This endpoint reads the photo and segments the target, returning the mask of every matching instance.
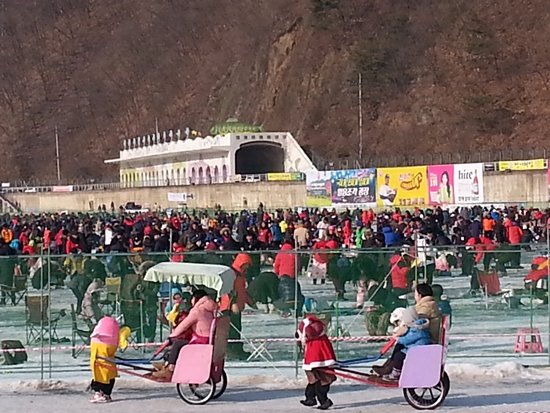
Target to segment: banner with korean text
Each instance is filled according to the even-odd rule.
[[[346,170],[332,171],[331,181],[332,193],[332,205],[337,207],[342,206],[356,207],[361,206],[366,207],[371,206],[375,206],[376,202],[376,168],[369,168],[367,169]]]
[[[502,161],[498,162],[498,171],[515,171],[538,170],[543,170],[548,168],[547,160],[543,159],[536,159],[532,160],[512,161]]]
[[[424,206],[428,204],[428,193],[427,170],[426,166],[409,166],[411,167],[387,168],[377,169],[377,204],[382,207],[390,208],[393,207],[416,206]]]

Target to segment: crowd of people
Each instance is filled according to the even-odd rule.
[[[199,251],[213,252],[268,251],[295,249],[302,251],[312,249],[316,253],[310,263],[309,254],[301,254],[299,269],[308,267],[315,282],[324,280],[328,273],[336,279],[336,290],[342,297],[343,287],[338,280],[349,278],[349,264],[343,256],[339,262],[336,255],[321,254],[322,250],[356,249],[366,250],[413,245],[421,236],[427,244],[442,247],[455,246],[462,252],[466,246],[473,248],[477,254],[462,254],[461,266],[464,274],[471,274],[473,265],[483,259],[484,269],[488,269],[494,258],[499,270],[503,270],[503,260],[499,263],[492,251],[505,249],[510,252],[509,260],[513,266],[519,266],[520,246],[546,239],[546,223],[548,211],[511,207],[502,209],[476,207],[450,211],[441,208],[385,211],[376,213],[371,209],[338,212],[326,209],[278,210],[269,213],[261,203],[256,211],[243,211],[237,214],[226,213],[219,205],[214,211],[191,211],[167,214],[160,212],[132,214],[119,211],[71,214],[66,213],[16,216],[4,215],[1,220],[0,241],[0,256],[34,256],[45,253],[67,255],[63,269],[72,275],[81,271],[82,263],[72,257],[96,252],[153,254],[172,253],[172,261],[192,260],[192,253]],[[0,260],[0,285],[13,285],[11,261]],[[259,274],[264,255],[253,253],[249,282]],[[130,267],[119,260],[111,259],[110,272],[123,273]],[[220,255],[208,260],[230,264],[232,258],[228,255]],[[295,268],[279,269],[280,260],[275,263],[275,271],[296,272]],[[36,266],[36,261],[30,261],[30,267]]]
[[[477,245],[483,243],[481,236],[499,244],[525,244],[546,238],[546,222],[549,211],[512,207],[502,209],[477,207],[448,210],[442,208],[386,211],[376,213],[371,209],[338,212],[334,209],[291,209],[268,212],[261,203],[256,211],[243,211],[237,214],[226,213],[219,205],[214,211],[156,212],[135,214],[117,211],[92,213],[12,216],[4,215],[1,220],[0,255],[36,254],[38,244],[53,254],[89,253],[101,250],[105,252],[175,252],[209,250],[276,250],[286,242],[299,249],[314,248],[316,243],[334,241],[336,247],[370,248],[389,247],[414,243],[415,235],[424,234],[431,245],[465,245],[473,238]]]
[[[278,210],[269,212],[261,203],[256,211],[226,212],[218,205],[213,211],[198,211],[130,213],[119,211],[88,213],[1,216],[0,245],[0,284],[2,288],[1,305],[12,295],[17,274],[29,276],[35,288],[43,288],[46,282],[40,270],[46,253],[52,263],[50,281],[52,285],[63,285],[66,278],[71,277],[68,285],[77,299],[77,309],[89,318],[98,318],[95,295],[108,275],[123,277],[123,300],[141,299],[145,309],[123,309],[137,320],[141,311],[152,332],[142,331],[145,336],[154,334],[158,309],[157,291],[137,290],[146,269],[142,264],[162,261],[211,263],[232,266],[244,276],[242,288],[249,298],[238,305],[243,308],[246,303],[262,303],[270,312],[274,308],[285,313],[295,306],[301,309],[305,299],[294,278],[306,270],[315,283],[324,283],[327,278],[331,280],[338,298],[345,301],[346,285],[350,281],[357,286],[357,307],[363,306],[366,297],[375,297],[380,312],[370,312],[372,332],[383,330],[385,319],[400,301],[399,296],[412,291],[414,280],[432,283],[434,271],[448,272],[452,266],[461,268],[464,275],[473,275],[479,262],[487,271],[494,262],[498,271],[505,272],[506,268],[519,266],[521,248],[546,238],[546,223],[549,211],[511,207],[502,209],[477,207],[448,210],[442,208],[386,211],[376,212],[371,209],[341,211],[322,209]],[[419,241],[440,251],[420,266],[417,251]],[[479,288],[476,277],[472,277],[472,292]],[[444,253],[448,247],[453,253]]]

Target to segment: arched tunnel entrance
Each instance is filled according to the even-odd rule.
[[[243,145],[236,151],[235,158],[235,170],[236,174],[260,174],[278,172],[284,172],[284,151],[282,147],[276,144],[260,143],[252,143]]]

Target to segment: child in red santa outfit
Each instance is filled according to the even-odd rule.
[[[304,357],[303,368],[306,373],[308,384],[305,390],[305,400],[299,401],[305,406],[311,407],[319,404],[318,409],[325,410],[331,407],[333,403],[328,397],[330,386],[336,379],[335,375],[331,373],[326,369],[336,363],[336,357],[331,343],[326,334],[326,327],[324,323],[315,316],[310,315],[300,322],[296,336],[301,342],[304,349]]]

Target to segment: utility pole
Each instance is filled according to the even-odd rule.
[[[56,159],[57,171],[57,175],[58,185],[60,182],[60,163],[59,148],[58,129],[56,124],[55,129],[55,133],[56,153]]]
[[[359,73],[359,89],[358,93],[359,105],[359,153],[359,159],[361,160],[363,156],[363,137],[362,128],[363,124],[362,111],[362,75],[360,71]]]

